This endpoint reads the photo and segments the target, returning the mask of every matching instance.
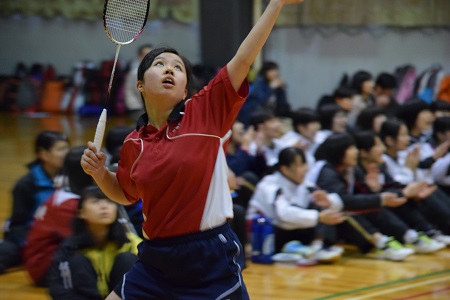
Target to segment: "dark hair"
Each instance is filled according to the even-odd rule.
[[[390,120],[386,120],[382,125],[380,130],[379,135],[382,141],[385,143],[386,138],[389,137],[394,138],[392,139],[396,140],[399,134],[402,125],[405,125],[402,121],[394,119]]]
[[[69,143],[69,139],[68,138],[64,133],[56,131],[55,131],[46,130],[39,133],[35,140],[35,147],[34,147],[36,155],[39,151],[44,150],[49,150],[54,146],[56,142],[60,141],[64,141],[68,143]]]
[[[351,86],[357,93],[362,93],[362,87],[364,82],[370,80],[372,80],[373,77],[372,76],[369,72],[361,70],[361,71],[356,72],[353,76]]]
[[[442,100],[437,100],[432,102],[430,107],[431,111],[435,112],[438,111],[445,111],[450,112],[450,103],[446,101]]]
[[[278,70],[279,68],[279,67],[276,62],[271,61],[267,61],[265,62],[264,62],[258,74],[258,75],[264,77],[266,80],[266,73],[271,70]]]
[[[153,49],[153,45],[151,44],[143,44],[139,46],[138,49],[137,54],[140,55],[141,55],[143,51],[147,48]]]
[[[339,98],[349,98],[353,97],[356,93],[356,91],[352,89],[345,86],[341,86],[336,89],[335,90],[333,94],[334,99]]]
[[[294,161],[295,163],[295,158],[299,155],[304,163],[306,162],[305,153],[300,149],[296,147],[287,147],[280,151],[279,155],[278,156],[278,161],[277,165],[278,169],[282,166],[290,166]]]
[[[388,73],[380,73],[377,77],[375,84],[375,85],[385,89],[395,89],[397,86],[397,79],[392,75]]]
[[[422,111],[426,110],[430,110],[430,105],[428,104],[424,101],[418,98],[411,98],[402,104],[399,108],[397,113],[397,117],[403,120],[408,129],[411,130],[414,126],[418,116]]]
[[[266,111],[258,111],[260,112],[253,113],[251,114],[249,122],[249,126],[253,126],[255,130],[258,130],[258,126],[261,124],[265,123],[267,121],[275,118],[275,116],[273,113]]]
[[[291,117],[293,129],[294,131],[298,132],[297,127],[300,125],[307,125],[310,123],[316,122],[320,122],[319,117],[315,111],[313,109],[304,107],[297,110],[293,112],[290,113]]]
[[[357,118],[356,125],[359,130],[373,130],[373,123],[375,118],[381,115],[386,115],[386,110],[378,106],[369,106],[361,111],[358,116]]]
[[[354,141],[355,139],[355,144],[358,149],[361,150],[369,151],[375,144],[375,140],[377,136],[373,131],[358,131],[353,135]]]
[[[73,221],[73,236],[78,242],[80,248],[85,248],[92,247],[96,245],[94,240],[84,219],[77,216]],[[109,226],[109,231],[108,235],[107,240],[116,243],[118,248],[129,241],[126,235],[126,230],[124,226],[120,223],[117,216],[115,221]],[[85,188],[82,193],[79,203],[79,209],[82,208],[83,202],[89,198],[108,199],[100,189],[98,186],[94,185]]]
[[[338,112],[345,112],[343,108],[337,104],[333,103],[334,104],[326,104],[322,106],[318,109],[318,114],[322,128],[322,129],[326,129],[331,130],[333,122],[333,119]]]
[[[194,84],[193,79],[192,65],[188,59],[178,53],[175,49],[168,47],[159,47],[161,48],[156,48],[151,51],[145,55],[140,64],[138,68],[137,76],[137,80],[143,80],[144,74],[151,66],[156,57],[163,53],[171,53],[179,56],[184,64],[185,66],[187,80],[187,84],[186,88],[188,92],[187,98],[191,97],[194,90],[193,89]]]
[[[442,117],[440,117],[435,120],[433,124],[433,137],[436,138],[436,133],[444,133],[448,131],[450,131],[450,117],[446,116]]]
[[[116,126],[108,130],[105,137],[105,147],[108,152],[108,153],[112,154],[115,150],[117,148],[122,146],[123,142],[128,135],[133,131],[133,128],[123,125],[119,126]]]
[[[70,149],[65,158],[63,168],[63,173],[67,176],[70,192],[80,195],[85,187],[93,184],[93,180],[91,176],[85,173],[81,166],[80,161],[86,147],[84,146],[78,146]]]
[[[355,142],[352,136],[346,133],[335,133],[328,137],[318,148],[315,153],[316,160],[325,160],[334,166],[338,166],[342,163],[346,150],[350,147],[355,145]]]

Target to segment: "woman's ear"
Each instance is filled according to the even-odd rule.
[[[140,92],[143,92],[143,82],[140,80],[139,80],[136,85],[136,86]]]
[[[183,100],[186,100],[186,98],[188,94],[188,90],[186,88],[185,90]]]

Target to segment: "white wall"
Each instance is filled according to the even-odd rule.
[[[335,87],[344,72],[351,74],[360,69],[366,69],[375,75],[382,71],[393,71],[396,66],[407,63],[413,63],[420,72],[434,63],[440,63],[446,72],[450,74],[450,32],[442,31],[437,33],[416,31],[388,31],[376,37],[366,32],[351,36],[341,33],[325,37],[317,33],[308,35],[299,28],[282,28],[274,30],[266,46],[264,53],[266,59],[275,60],[280,64],[281,72],[288,85],[288,97],[294,108],[302,106],[313,106],[323,93],[330,93]],[[0,19],[0,40],[3,41],[0,47],[0,74],[11,74],[19,61],[29,64],[36,62],[54,65],[59,74],[65,75],[70,73],[75,63],[82,60],[89,60],[97,63],[105,59],[113,59],[116,46],[107,38],[101,21],[94,22],[66,20],[62,18],[48,20],[35,17],[26,18],[16,17],[7,19]],[[201,63],[200,40],[198,25],[185,25],[172,21],[150,21],[141,37],[133,44],[122,47],[119,59],[125,62],[134,57],[137,48],[141,43],[165,44],[176,48],[194,63]]]
[[[93,22],[68,20],[61,18],[49,20],[36,17],[16,17],[8,19],[0,19],[0,40],[3,41],[0,47],[0,74],[12,74],[17,63],[21,61],[28,65],[35,62],[54,65],[58,74],[66,75],[70,73],[75,63],[79,61],[88,60],[97,64],[101,61],[107,59],[113,59],[116,51],[116,45],[108,39],[103,28],[102,21]],[[121,47],[119,60],[125,63],[135,57],[139,45],[150,42],[156,46],[162,43],[175,48],[194,62],[200,61],[199,32],[196,25],[185,25],[171,21],[150,21],[146,26],[141,36],[132,44]]]
[[[393,72],[397,66],[409,63],[413,64],[420,73],[435,63],[441,64],[446,72],[450,74],[450,31],[435,32],[409,31],[396,31],[390,30],[376,37],[365,31],[355,36],[351,36],[343,33],[337,33],[328,37],[324,37],[318,33],[308,36],[303,30],[296,28],[274,29],[265,50],[265,59],[273,60],[279,63],[281,72],[288,85],[288,98],[294,107],[314,105],[322,94],[332,92],[344,73],[351,74],[363,68],[375,76],[382,71]]]

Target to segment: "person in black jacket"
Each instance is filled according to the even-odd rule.
[[[354,169],[358,160],[358,150],[352,137],[348,134],[333,134],[316,150],[316,163],[309,175],[309,179],[317,184],[319,188],[331,193],[337,193],[341,198],[344,205],[343,209],[357,221],[368,234],[363,237],[348,221],[338,226],[338,234],[347,241],[356,244],[363,253],[370,251],[375,246],[378,250],[378,257],[393,260],[402,260],[413,253],[412,249],[405,248],[398,240],[403,238],[409,227],[393,213],[383,208],[399,206],[406,202],[406,198],[400,197],[395,193],[388,192],[369,194],[355,194],[355,178]],[[394,239],[388,236],[396,237]]]
[[[52,195],[57,185],[62,183],[57,180],[62,168],[65,156],[69,150],[69,143],[68,138],[64,133],[53,131],[42,131],[37,135],[34,147],[36,159],[27,165],[29,172],[17,181],[12,191],[13,200],[11,217],[6,222],[4,240],[0,242],[0,275],[8,268],[20,265],[22,261],[21,253],[23,248],[28,231],[33,221],[33,217],[36,209]]]

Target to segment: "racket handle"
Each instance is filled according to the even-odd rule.
[[[100,151],[102,144],[104,134],[106,125],[107,113],[106,109],[104,108],[100,116],[97,126],[94,139],[94,144],[98,152],[99,151]]]

